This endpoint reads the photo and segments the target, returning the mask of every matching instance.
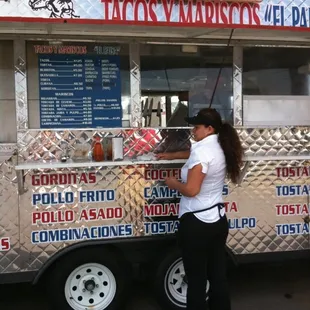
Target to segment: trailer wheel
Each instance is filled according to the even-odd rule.
[[[159,266],[157,271],[155,284],[155,288],[158,299],[159,302],[164,309],[186,309],[186,302],[187,286],[184,268],[183,264],[182,259],[179,252],[175,251],[167,256],[164,260]],[[207,282],[206,293],[206,299],[208,299],[209,286],[209,282]]]
[[[96,310],[113,310],[118,308],[124,296],[124,290],[126,278],[126,271],[122,268],[122,264],[116,256],[104,250],[93,251],[84,250],[84,251],[67,256],[63,259],[57,262],[57,265],[53,269],[48,278],[48,289],[47,293],[51,296],[52,309],[73,310],[85,310],[89,309]]]

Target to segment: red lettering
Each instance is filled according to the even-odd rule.
[[[277,167],[276,170],[277,177],[280,177],[281,175],[281,168]]]
[[[88,214],[86,209],[83,209],[81,212],[80,216],[79,217],[79,221],[88,221]],[[90,210],[92,209],[88,210],[88,213]]]
[[[300,213],[303,214],[309,214],[309,210],[310,211],[308,206],[306,205],[308,204],[304,204],[302,207],[302,209]]]
[[[40,180],[38,175],[32,175],[32,186],[38,186],[40,184]]]
[[[41,224],[62,223],[66,223],[73,222],[74,220],[74,212],[71,210],[66,210],[64,211],[60,210],[56,210],[58,211],[53,211],[33,212],[32,215],[32,225],[35,225],[41,222]]]
[[[113,7],[112,16],[112,20],[119,20],[117,21],[121,20],[120,9],[119,5],[119,1],[117,0],[118,1],[113,1]]]
[[[49,176],[47,175],[42,175],[41,180],[41,185],[45,186],[43,185],[49,185]]]
[[[163,0],[162,3],[164,10],[166,18],[166,21],[169,22],[170,22],[173,6],[174,1],[172,0]]]
[[[211,2],[207,2],[205,3],[206,19],[206,23],[208,24],[212,24],[213,20],[214,12],[214,4]]]
[[[309,206],[306,204],[300,205],[302,204],[294,204],[290,205],[284,204],[286,205],[276,205],[276,214],[279,216],[284,215],[282,216],[295,215],[305,215],[309,214]]]
[[[282,177],[288,177],[289,173],[288,168],[282,168]]]
[[[178,179],[180,178],[181,170],[177,168],[173,169],[163,169],[157,170],[153,169],[149,170],[145,170],[145,180],[163,180],[167,177],[171,177],[172,176]]]
[[[41,46],[39,45],[34,45],[34,49],[36,54],[38,54],[40,52],[41,48]]]
[[[234,18],[234,9],[237,9],[237,13],[239,13],[239,11],[240,7],[238,3],[233,3],[230,5],[229,14],[229,24],[231,24],[235,23]]]
[[[179,203],[175,204],[176,203],[172,203],[168,204],[155,204],[145,205],[144,208],[144,216],[148,217],[157,216],[177,216],[179,212]]]
[[[220,5],[217,1],[215,4],[215,23],[219,23],[219,9]]]
[[[256,25],[260,25],[260,16],[259,18],[260,5],[256,3],[253,6],[253,18],[256,24]]]
[[[228,3],[224,2],[225,3],[222,3],[221,7],[220,16],[223,23],[226,24],[228,23],[227,13]]]
[[[89,183],[91,184],[96,183],[96,173],[92,172],[93,173],[89,173]]]
[[[79,219],[81,221],[97,221],[111,219],[122,219],[124,215],[123,210],[123,208],[119,207],[114,208],[110,207],[106,208],[102,208],[98,209],[94,208],[88,209],[83,209],[80,214]]]
[[[102,220],[106,219],[106,215],[103,209],[99,209],[97,217],[98,221],[99,219]]]
[[[251,25],[252,25],[252,12],[250,4],[246,3],[244,3],[241,5],[240,14],[240,23],[241,25],[245,24],[244,19],[246,13],[245,12],[246,9],[248,13],[248,24]]]
[[[196,24],[198,22],[203,23],[203,16],[202,9],[202,5],[201,1],[198,1],[196,5],[196,13],[195,20]]]
[[[297,167],[297,171],[295,168],[291,167],[287,170],[289,170],[289,174],[291,177],[295,177],[296,176],[296,172],[298,177],[299,175],[299,170]]]
[[[133,0],[124,0],[123,4],[122,13],[122,18],[123,20],[127,20],[127,5],[130,4],[131,4],[131,5],[133,9]]]
[[[60,185],[64,185],[68,184],[67,178],[67,174],[59,174],[59,183]]]
[[[302,176],[307,176],[308,178],[309,174],[309,170],[310,168],[308,167],[303,167],[302,170]]]
[[[148,6],[149,4],[149,15],[151,19],[151,21],[156,22],[157,22],[157,16],[154,10],[153,6],[155,6],[156,9],[157,1],[158,0],[150,0]]]
[[[109,4],[112,3],[112,0],[101,0],[102,3],[104,3],[104,14],[103,19],[108,20],[109,20]]]
[[[144,16],[143,21],[148,21],[148,16],[147,5],[145,1],[146,0],[137,0],[135,4],[134,13],[134,20],[137,21],[139,20],[139,7],[141,4],[143,8]]]
[[[57,175],[56,174],[52,174],[51,176],[50,174],[50,185],[57,185]]]
[[[238,213],[237,203],[235,202],[224,202],[225,208],[225,212],[230,213]]]
[[[32,215],[32,223],[33,225],[37,223],[37,221],[40,219],[41,215],[40,217],[40,212],[33,212]]]
[[[88,183],[88,179],[86,174],[84,173],[82,173],[80,177],[80,182],[83,183],[81,182],[85,183]]]
[[[0,251],[9,251],[11,247],[10,243],[10,239],[7,237],[3,237],[5,238],[0,238]]]
[[[180,0],[179,4],[180,12],[179,14],[180,18],[179,22],[184,23],[193,23],[192,14],[192,7],[193,5],[192,0],[188,0],[187,5],[187,16],[185,16],[185,6],[183,0]]]

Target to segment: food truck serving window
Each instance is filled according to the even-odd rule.
[[[194,115],[202,108],[209,106],[212,95],[221,64],[224,58],[223,69],[220,78],[212,106],[217,109],[225,120],[232,122],[232,60],[233,50],[223,47],[188,46],[176,45],[143,45],[141,48],[141,86],[142,102],[144,106],[144,116],[148,116],[148,111],[152,110],[157,113],[158,107],[166,108],[166,125],[170,127],[173,126],[186,126],[184,119],[185,114]],[[158,125],[155,114],[152,120],[147,122],[147,125]]]
[[[129,49],[127,45],[106,43],[102,44],[77,42],[27,42],[27,49],[29,116],[29,128],[109,128],[129,126],[130,103],[129,69]]]
[[[250,127],[257,126],[261,127],[270,126],[301,126],[308,125],[310,121],[310,112],[309,108],[310,92],[310,49],[306,48],[247,48],[244,50],[243,95],[243,109],[244,125]]]
[[[310,95],[310,86],[309,82],[310,70],[310,49],[304,48],[253,48],[244,48],[243,89],[243,95]]]
[[[14,82],[14,71],[13,48],[13,41],[0,41],[0,143],[12,143],[16,142],[16,133],[17,129],[16,124],[16,116]]]

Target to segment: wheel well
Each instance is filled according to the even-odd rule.
[[[96,249],[98,251],[106,251],[111,252],[117,255],[121,259],[122,259],[126,262],[123,252],[114,244],[103,244],[105,243],[94,244],[87,242],[83,242],[81,243],[75,244],[67,247],[59,251],[48,259],[37,273],[32,282],[34,286],[46,279],[46,277],[49,273],[55,266],[60,261],[65,257],[69,255],[81,255],[80,252],[87,251],[92,251]]]

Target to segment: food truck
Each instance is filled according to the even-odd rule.
[[[237,185],[226,182],[223,190],[230,231],[227,246],[227,257],[236,263],[309,256],[310,94],[310,1],[233,0],[229,1],[181,0],[0,0],[0,283],[29,281],[46,288],[53,309],[117,309],[128,297],[130,282],[137,277],[150,282],[163,309],[181,309],[186,307],[186,278],[176,239],[180,193],[165,186],[164,179],[168,176],[179,178],[184,160],[156,160],[156,152],[188,150],[191,144],[191,129],[183,117],[195,115],[201,108],[211,106],[219,111],[224,121],[231,123],[238,130],[244,149],[244,163],[241,177]]]

